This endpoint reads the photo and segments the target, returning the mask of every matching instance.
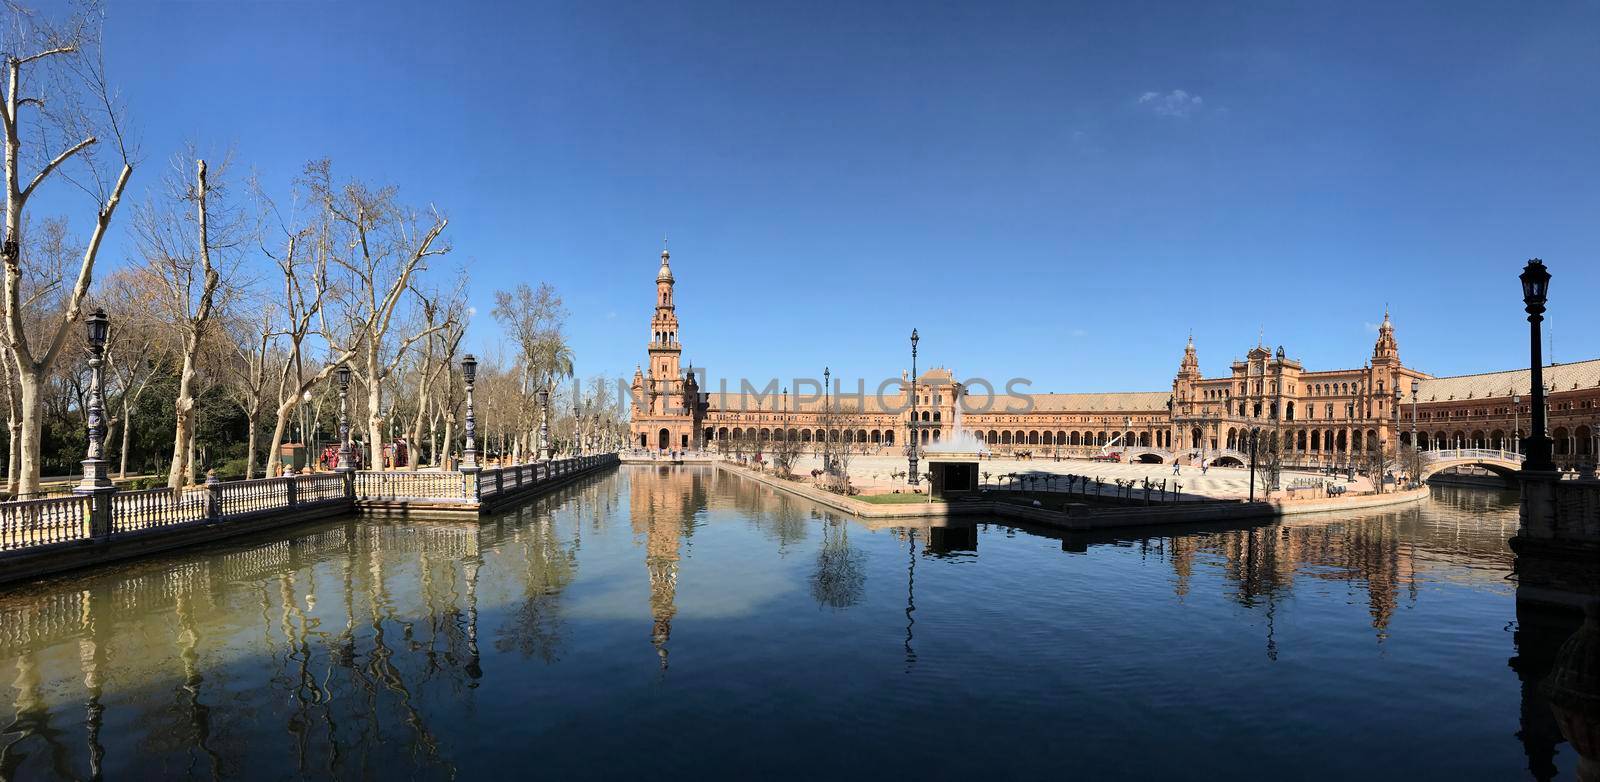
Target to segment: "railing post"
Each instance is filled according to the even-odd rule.
[[[222,485],[216,475],[214,470],[208,470],[207,477],[205,485],[208,493],[207,518],[216,519],[221,516],[221,505]]]
[[[115,486],[108,489],[101,489],[88,493],[89,503],[88,521],[90,538],[96,540],[103,540],[109,538],[112,533],[112,518],[113,496],[116,492]]]
[[[291,473],[287,478],[286,492],[287,504],[290,508],[297,504],[298,500],[297,496],[298,492],[298,479]]]

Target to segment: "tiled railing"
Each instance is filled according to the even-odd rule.
[[[109,491],[98,497],[76,495],[0,503],[0,552],[13,552],[65,543],[110,539],[116,535],[290,512],[304,508],[337,506],[350,507],[361,502],[420,501],[476,507],[482,500],[617,462],[613,454],[484,469],[475,474],[456,471],[360,471],[349,477],[336,472],[227,482],[212,481],[186,490],[162,488],[133,491]]]
[[[0,503],[0,550],[8,551],[84,539],[89,536],[89,499],[81,496],[69,496]]]
[[[323,473],[299,476],[295,477],[295,504],[314,504],[326,502],[349,500],[343,476],[337,473]]]
[[[291,503],[290,490],[291,478],[265,478],[252,480],[221,483],[218,497],[221,517],[237,516],[288,507]]]
[[[209,514],[209,493],[203,489],[184,491],[163,487],[136,491],[118,492],[111,495],[112,503],[112,533],[126,532],[205,520]]]
[[[467,501],[462,474],[458,472],[409,472],[363,471],[356,474],[355,491],[357,500],[393,500],[416,499]]]

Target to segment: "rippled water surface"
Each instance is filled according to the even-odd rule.
[[[1575,757],[1522,697],[1508,538],[1516,528],[1514,497],[1473,489],[1437,489],[1431,502],[1396,513],[1133,534],[1071,536],[993,524],[937,530],[865,525],[737,477],[693,467],[621,467],[479,524],[340,520],[0,592],[0,697],[9,698],[0,767],[4,777],[482,778],[497,774],[547,778],[1048,777],[1518,779],[1572,769]]]

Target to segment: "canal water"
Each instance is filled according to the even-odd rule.
[[[867,525],[744,479],[703,468],[635,466],[587,479],[479,524],[340,520],[0,591],[0,696],[4,713],[0,775],[8,779],[87,778],[572,778],[1127,778],[1518,779],[1571,774],[1576,760],[1519,680],[1517,619],[1506,539],[1516,530],[1515,497],[1481,489],[1437,488],[1430,502],[1397,512],[1130,534],[1066,535],[992,523],[948,530]]]

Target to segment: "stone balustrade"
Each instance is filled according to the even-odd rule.
[[[203,485],[184,489],[159,488],[133,491],[110,489],[95,495],[80,494],[0,503],[0,581],[6,580],[6,560],[121,540],[142,540],[204,527],[235,524],[242,530],[258,526],[239,523],[257,520],[313,518],[382,508],[384,515],[404,516],[415,508],[446,508],[454,515],[476,515],[496,500],[508,500],[618,462],[614,453],[474,470],[365,471],[324,473],[224,482],[213,479]]]

